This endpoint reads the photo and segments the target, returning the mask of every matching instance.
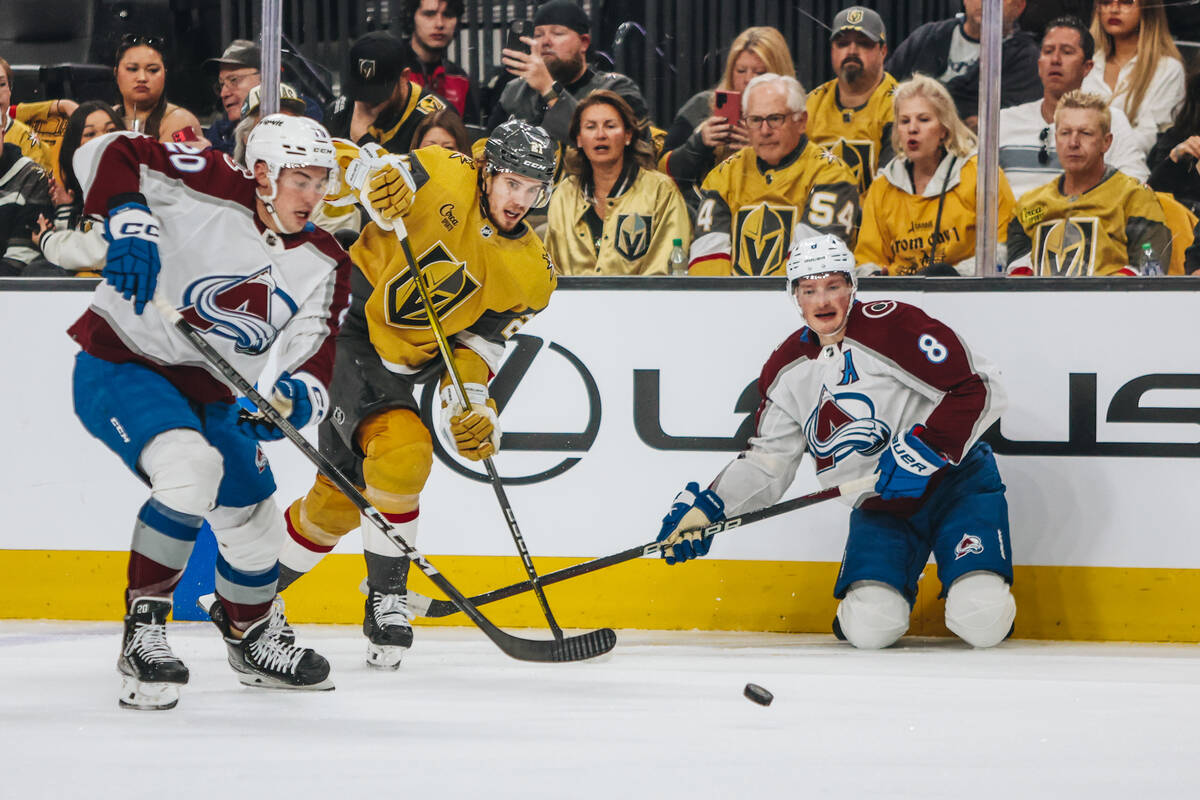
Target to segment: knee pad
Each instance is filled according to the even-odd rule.
[[[159,433],[144,448],[139,459],[139,466],[149,479],[152,496],[161,504],[175,511],[194,516],[204,516],[214,507],[223,474],[223,456],[197,430],[178,428]]]
[[[318,474],[316,480],[306,496],[294,502],[287,511],[293,530],[319,547],[334,547],[341,538],[359,525],[359,509],[324,475]]]
[[[986,571],[975,571],[961,576],[952,583],[946,599],[945,622],[950,630],[973,647],[983,648],[992,647],[1005,639],[1015,620],[1016,607],[1015,600],[1006,581],[998,574]]]
[[[416,414],[406,408],[380,413],[363,422],[359,427],[357,434],[359,445],[365,456],[363,464],[363,476],[368,487],[390,495],[408,496],[419,495],[431,471],[433,458],[432,440],[429,432]]]
[[[861,649],[882,649],[894,644],[908,629],[911,610],[907,601],[899,591],[887,584],[875,581],[858,581],[852,584],[838,607],[837,617],[846,639],[855,647]]]
[[[269,498],[253,506],[236,508],[220,506],[207,515],[222,555],[229,564],[238,570],[249,573],[258,573],[270,569],[276,563],[286,534],[282,517],[273,499]]]

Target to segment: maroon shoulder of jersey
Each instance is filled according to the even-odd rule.
[[[106,217],[112,199],[124,195],[142,192],[141,171],[143,166],[168,178],[181,181],[191,189],[254,209],[254,180],[226,154],[211,148],[203,150],[181,143],[161,143],[149,137],[116,135],[105,144],[85,199],[85,213]]]
[[[820,351],[820,344],[815,334],[808,327],[803,327],[792,334],[780,344],[767,360],[760,374],[758,385],[760,401],[756,414],[756,429],[767,399],[767,394],[779,373],[783,368],[801,358],[815,359]]]
[[[337,263],[333,294],[329,306],[329,315],[326,321],[328,332],[321,346],[315,354],[295,370],[309,372],[328,387],[331,381],[336,350],[336,337],[349,306],[352,263],[350,257],[330,233],[314,226],[312,230],[306,230],[298,234],[285,237],[286,246],[290,247],[310,243]]]
[[[974,370],[967,349],[953,330],[915,306],[892,300],[857,302],[850,313],[845,338],[870,350],[924,384],[945,394],[926,420],[922,440],[957,463],[962,457],[977,423],[986,409],[988,389],[984,378]]]

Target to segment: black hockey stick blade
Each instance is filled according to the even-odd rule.
[[[284,434],[318,470],[328,478],[439,588],[501,651],[515,659],[524,661],[558,663],[590,659],[608,652],[616,645],[616,633],[608,628],[554,640],[533,640],[516,637],[501,630],[489,620],[428,560],[394,531],[381,512],[374,508],[344,474],[304,438],[302,434],[188,323],[177,310],[163,299],[156,297],[153,303],[158,310],[192,345],[215,368],[233,385],[257,406],[260,412]]]
[[[717,522],[703,529],[704,536],[709,536],[842,496],[853,496],[873,488],[877,476],[870,475],[735,517]],[[664,549],[663,544],[656,541],[538,576],[538,584],[544,586],[586,574],[641,557],[656,554]],[[459,612],[459,607],[452,601],[425,597],[409,591],[408,607],[419,616],[430,618],[444,617]],[[475,607],[526,593],[534,587],[528,580],[466,598]]]

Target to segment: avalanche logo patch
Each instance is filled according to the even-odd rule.
[[[250,276],[210,276],[199,279],[188,286],[183,293],[184,306],[179,309],[182,316],[197,330],[232,340],[238,352],[257,355],[266,351],[277,336],[279,330],[270,322],[273,299],[280,298],[289,310],[288,318],[297,311],[297,304],[276,284],[269,265]]]
[[[816,462],[816,469],[819,473],[834,467],[839,462],[853,453],[860,453],[865,456],[873,455],[883,449],[891,439],[891,428],[884,422],[875,418],[875,409],[869,397],[853,391],[834,395],[823,385],[819,401],[804,426],[805,437]]]
[[[979,537],[972,534],[964,534],[962,538],[955,548],[955,559],[957,560],[969,554],[978,554],[984,552],[984,547],[982,541]]]

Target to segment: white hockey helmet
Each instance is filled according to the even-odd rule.
[[[300,117],[283,114],[272,114],[260,120],[250,133],[246,145],[246,165],[252,170],[257,162],[262,161],[267,165],[269,195],[258,194],[261,200],[270,205],[275,198],[277,191],[276,181],[283,168],[309,166],[329,168],[329,184],[334,185],[339,179],[336,151],[330,136],[322,125],[307,117]]]
[[[841,239],[828,233],[820,236],[799,240],[792,244],[786,266],[788,294],[791,294],[797,280],[838,272],[845,274],[853,289],[857,290],[856,263],[853,255]]]

